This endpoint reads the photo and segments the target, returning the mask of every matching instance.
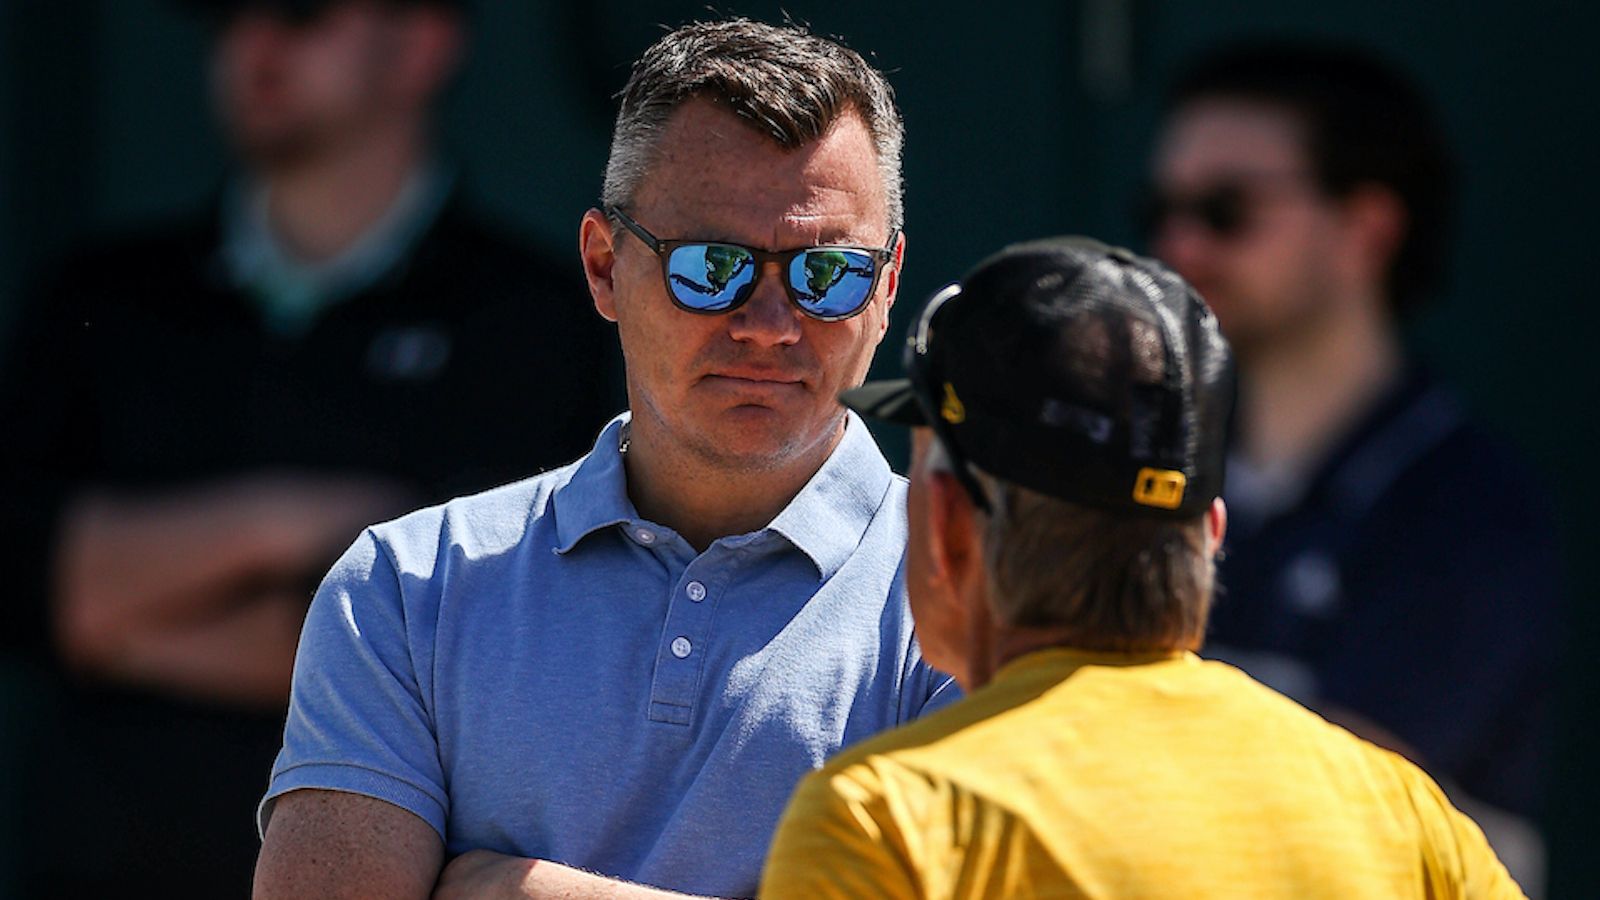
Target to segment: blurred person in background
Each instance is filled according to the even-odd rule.
[[[763,880],[763,895],[782,898],[1107,897],[1457,898],[1522,897],[1480,832],[1414,764],[1349,734],[1224,663],[1198,659],[1215,586],[1213,561],[1227,526],[1221,491],[1235,379],[1231,355],[1210,311],[1188,285],[1155,261],[1084,238],[1054,238],[1008,247],[932,298],[913,332],[904,380],[870,383],[841,398],[858,413],[914,427],[906,582],[917,634],[930,662],[951,673],[969,696],[958,704],[843,752],[801,784],[780,826]]]
[[[1394,70],[1362,53],[1344,48],[1269,42],[1230,47],[1197,62],[1176,83],[1156,152],[1147,224],[1154,252],[1190,280],[1213,307],[1239,358],[1241,403],[1225,496],[1232,516],[1208,650],[1378,743],[1408,755],[1444,782],[1455,800],[1481,822],[1514,875],[1537,894],[1544,854],[1533,822],[1539,807],[1558,613],[1559,571],[1551,514],[1519,458],[1472,422],[1458,397],[1404,351],[1400,320],[1435,288],[1444,265],[1454,192],[1452,160],[1434,115],[1416,88]]]
[[[74,255],[26,310],[0,387],[6,568],[10,576],[9,649],[44,659],[61,675],[57,716],[34,733],[21,826],[26,896],[245,896],[258,844],[250,816],[279,743],[297,637],[316,580],[362,526],[424,503],[508,481],[577,457],[618,404],[614,338],[589,309],[576,264],[558,264],[470,213],[433,141],[433,109],[461,60],[466,29],[460,4],[443,0],[218,2],[189,3],[211,26],[211,87],[238,168],[212,209]]]

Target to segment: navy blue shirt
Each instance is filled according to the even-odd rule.
[[[1221,586],[1205,655],[1225,659],[1314,708],[1351,710],[1397,735],[1435,777],[1454,783],[1476,798],[1520,814],[1533,813],[1538,802],[1557,637],[1560,575],[1552,516],[1521,461],[1469,421],[1456,397],[1418,370],[1409,371],[1293,493],[1251,499],[1230,471],[1228,535],[1219,567]]]

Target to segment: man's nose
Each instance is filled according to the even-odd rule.
[[[769,261],[764,263],[749,300],[730,315],[729,334],[736,340],[765,345],[788,345],[796,343],[801,337],[801,314],[788,299],[782,281],[785,275],[777,262]]]

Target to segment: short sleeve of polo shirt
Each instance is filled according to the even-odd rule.
[[[258,828],[264,833],[274,799],[296,789],[321,789],[350,792],[388,801],[424,819],[444,838],[448,804],[429,697],[430,685],[417,675],[432,670],[413,648],[431,646],[432,623],[408,615],[395,565],[381,543],[369,529],[349,548],[328,574],[312,602],[299,644],[283,746],[273,767],[270,784],[258,812]]]

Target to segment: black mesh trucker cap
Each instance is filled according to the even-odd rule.
[[[842,403],[864,415],[904,424],[932,426],[981,506],[987,503],[965,465],[1053,497],[1108,511],[1160,518],[1189,518],[1203,513],[1220,492],[1236,382],[1231,351],[1208,307],[1186,282],[1156,261],[1084,237],[1063,237],[1016,244],[988,258],[958,282],[934,294],[913,326],[906,350],[907,379],[869,383],[841,395]]]

